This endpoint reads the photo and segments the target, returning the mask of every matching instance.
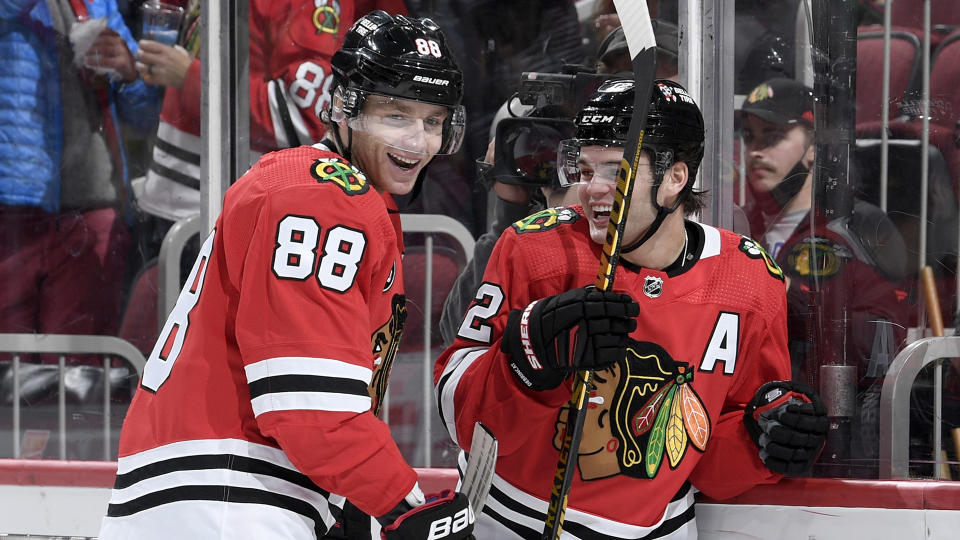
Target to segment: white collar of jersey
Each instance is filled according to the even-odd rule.
[[[721,241],[720,240],[720,232],[714,227],[697,222],[696,224],[702,228],[704,235],[704,245],[699,258],[702,260],[711,257],[716,256],[720,254]]]
[[[315,148],[321,150],[337,153],[337,151],[334,146],[332,142],[328,139],[324,138],[324,139],[317,143],[311,146]]]

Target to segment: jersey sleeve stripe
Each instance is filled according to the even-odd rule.
[[[201,165],[201,157],[199,153],[190,149],[198,149],[202,148],[202,141],[199,136],[188,133],[165,121],[161,121],[158,125],[157,132],[157,143],[168,154],[180,161],[196,166],[198,172]]]
[[[258,417],[266,412],[300,410],[316,410],[338,412],[347,412],[362,413],[370,410],[373,400],[368,396],[339,393],[301,392],[285,392],[283,393],[270,393],[251,399],[254,414]]]
[[[270,109],[271,120],[275,137],[275,143],[278,148],[285,148],[293,146],[291,140],[298,142],[296,136],[291,124],[284,95],[285,91],[282,85],[282,81],[276,80],[271,80],[268,84],[268,94]]]
[[[485,347],[472,347],[460,350],[452,354],[436,386],[436,394],[439,413],[451,438],[457,444],[457,436],[455,419],[454,398],[457,386],[463,374],[473,361],[489,349]]]
[[[248,364],[245,368],[248,384],[260,379],[282,375],[306,375],[347,379],[355,379],[368,386],[372,378],[372,369],[367,368],[339,360],[313,357],[275,357]]]
[[[272,393],[295,392],[312,392],[339,393],[365,396],[369,396],[367,383],[353,379],[345,379],[337,377],[332,377],[305,375],[282,375],[258,379],[249,383],[251,398],[255,398]]]

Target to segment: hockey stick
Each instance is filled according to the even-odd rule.
[[[622,235],[627,219],[630,202],[646,121],[648,104],[656,71],[656,44],[646,2],[641,0],[614,0],[630,51],[635,80],[634,110],[623,155],[618,172],[617,186],[595,287],[606,291],[612,289],[618,262]],[[543,532],[542,540],[556,540],[560,538],[570,488],[576,466],[587,407],[592,372],[584,370],[575,374],[571,401]]]
[[[461,484],[460,491],[466,495],[475,514],[479,514],[483,507],[493,479],[497,457],[498,441],[487,427],[476,421],[474,429],[469,456],[464,472]]]

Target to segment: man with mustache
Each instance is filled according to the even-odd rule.
[[[876,411],[883,374],[904,341],[909,309],[907,289],[901,283],[906,273],[906,247],[897,229],[882,210],[862,200],[855,200],[851,215],[831,220],[813,219],[818,209],[813,207],[815,144],[813,91],[797,81],[780,77],[763,82],[750,92],[737,117],[745,150],[748,199],[744,208],[750,223],[750,232],[782,268],[787,279],[789,343],[794,378],[822,391],[821,365],[856,365],[858,385],[858,416],[853,420],[852,450],[838,453],[861,458],[878,457]],[[861,472],[870,475],[875,462]]]

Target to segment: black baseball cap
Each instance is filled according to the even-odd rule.
[[[812,127],[814,123],[813,106],[814,100],[812,90],[799,81],[787,78],[774,78],[761,83],[750,92],[736,115],[739,123],[744,114],[751,114],[769,122],[777,124],[784,124],[805,123]]]
[[[653,26],[658,53],[676,59],[678,55],[678,30],[677,26],[661,20],[654,19],[650,21]],[[597,56],[600,61],[607,63],[611,63],[617,55],[629,55],[628,47],[623,28],[619,26],[605,37],[598,48]]]

